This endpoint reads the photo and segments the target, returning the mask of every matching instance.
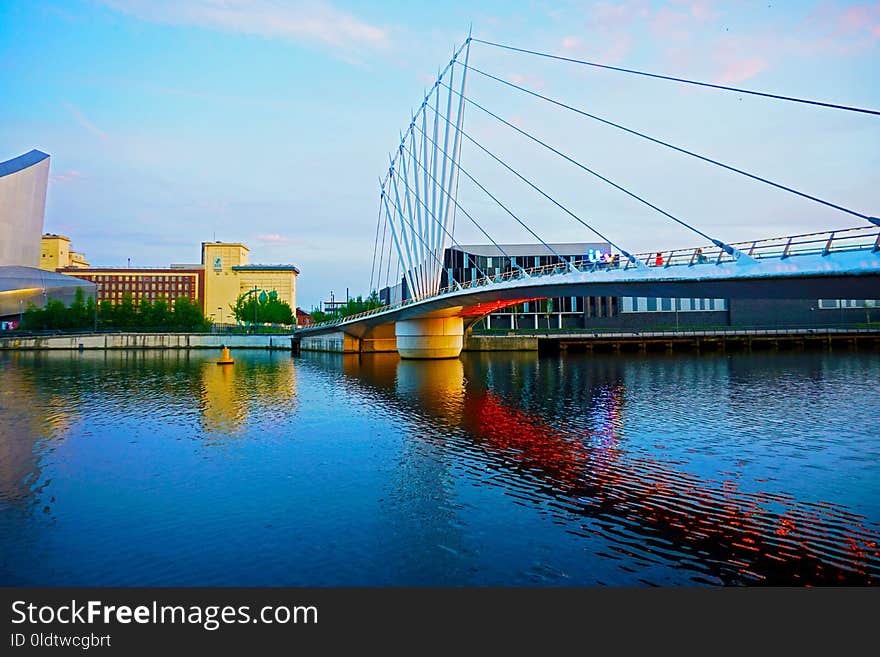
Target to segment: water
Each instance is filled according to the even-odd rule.
[[[460,361],[402,362],[394,355],[354,356],[237,352],[235,367],[218,367],[211,352],[0,353],[0,585],[542,585],[865,584],[880,580],[880,398],[880,356],[877,352],[543,357],[532,354],[464,354]]]

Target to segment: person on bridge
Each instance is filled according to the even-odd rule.
[[[696,252],[696,260],[697,264],[704,264],[708,263],[708,257],[703,253],[702,248],[698,248]]]
[[[655,259],[654,265],[657,266],[663,266],[664,262],[663,257],[661,252],[657,252]]]

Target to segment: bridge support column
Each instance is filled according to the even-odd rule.
[[[462,317],[444,317],[442,318],[431,318],[403,320],[396,322],[395,328],[397,349],[401,358],[418,359],[428,359],[457,358],[462,351],[464,330]]]

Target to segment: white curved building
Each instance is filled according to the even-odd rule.
[[[91,282],[39,269],[40,252],[49,170],[50,156],[40,151],[33,150],[23,155],[0,163],[0,318],[18,316],[31,305],[43,307],[48,299],[57,299],[67,304],[73,301],[77,289],[82,288],[86,296],[95,295],[95,285]]]
[[[37,150],[33,150],[25,154],[4,162],[0,162],[0,266],[15,265],[29,267],[39,267],[40,245],[44,216],[50,159],[49,155]]]

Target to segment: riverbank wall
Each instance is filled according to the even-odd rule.
[[[278,334],[272,335],[245,335],[198,333],[95,333],[87,334],[47,335],[33,336],[0,336],[0,350],[51,350],[134,349],[220,349],[222,345],[232,349],[250,349],[291,350],[291,336]]]

